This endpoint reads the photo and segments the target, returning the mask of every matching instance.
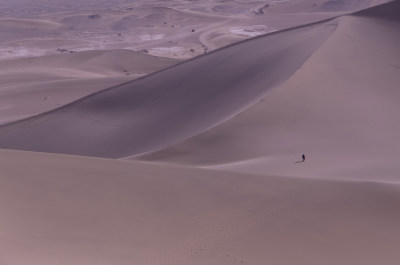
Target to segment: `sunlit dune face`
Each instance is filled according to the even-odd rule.
[[[3,1],[0,11],[0,265],[86,265],[91,264],[136,265],[233,265],[237,264],[376,265],[398,265],[400,258],[400,125],[399,121],[400,105],[400,0],[382,4],[385,0],[274,0],[270,1],[220,0],[92,0],[15,0]]]

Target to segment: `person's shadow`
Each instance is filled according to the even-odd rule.
[[[294,163],[298,164],[296,163],[301,163],[305,162],[305,154],[302,155],[302,160],[297,161]]]

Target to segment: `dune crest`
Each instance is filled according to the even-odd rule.
[[[390,19],[385,20],[385,11],[400,13],[399,1],[370,9],[362,17],[358,14],[337,19],[338,28],[332,35],[290,79],[273,93],[238,116],[200,135],[179,144],[145,156],[140,159],[192,165],[262,174],[266,172],[282,175],[400,181],[398,177],[400,155],[398,114],[400,110],[398,103],[400,98],[398,87],[400,83],[400,54],[398,50],[400,24]],[[296,164],[300,159],[303,152],[308,158],[306,163]]]
[[[54,21],[63,25],[63,33],[51,25],[32,24],[34,30],[25,22],[15,31],[5,31],[0,41],[17,54],[29,47],[52,49],[56,56],[0,60],[0,124],[38,112],[42,114],[0,126],[0,155],[0,265],[270,265],[398,265],[400,258],[400,125],[399,120],[400,102],[400,0],[349,15],[342,14],[386,0],[296,0],[290,1],[200,0],[131,1],[121,0],[8,0],[0,6],[0,16],[12,12],[17,18],[25,16],[43,21],[56,14]],[[151,47],[162,51],[201,42],[200,50],[187,51],[191,56],[239,39],[234,34],[257,35],[270,29],[280,29],[329,17],[329,19],[254,38],[172,66],[176,60],[151,56]],[[73,46],[97,44],[102,50],[75,52]],[[118,49],[128,43],[142,52]],[[67,105],[53,109],[61,98]],[[62,42],[66,35],[71,42]],[[230,26],[234,32],[226,34]],[[43,38],[31,38],[42,34]]]
[[[156,57],[140,52],[125,50],[105,50],[74,52],[66,51],[58,55],[4,60],[0,60],[0,103],[2,111],[0,113],[0,124],[8,123],[12,121],[21,119],[54,109],[97,91],[126,82],[180,62],[179,60]]]
[[[0,148],[118,158],[157,150],[202,132],[232,117],[256,101],[270,90],[290,77],[329,36],[335,30],[335,23],[328,22],[293,29],[257,38],[221,49],[209,54],[137,80],[91,95],[57,110],[15,123],[0,127]]]

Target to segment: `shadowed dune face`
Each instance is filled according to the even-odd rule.
[[[13,59],[0,61],[0,109],[0,124],[8,123],[14,120],[21,119],[56,108],[92,93],[139,77],[175,64],[181,61],[175,59],[154,57],[143,53],[123,50],[102,51],[98,50],[42,57]]]
[[[360,16],[370,17],[384,19],[395,20],[399,21],[400,19],[399,11],[400,9],[400,1],[395,0],[379,6],[373,7],[357,12],[355,15]]]
[[[10,265],[31,264],[53,265],[74,264],[78,265],[97,264],[191,264],[227,265],[232,264],[302,264],[319,265],[328,263],[347,265],[397,265],[400,258],[398,247],[400,243],[399,211],[400,191],[398,186],[376,183],[323,181],[231,173],[185,168],[167,167],[151,164],[114,160],[8,151],[1,150],[0,157],[2,164],[0,179],[0,221],[1,225],[0,250],[1,263]]]
[[[400,23],[392,19],[386,19],[386,10],[390,14],[400,14],[399,1],[371,9],[356,15],[339,18],[339,25],[334,33],[290,79],[273,93],[236,117],[210,130],[177,145],[143,156],[142,159],[205,166],[226,170],[249,172],[262,174],[266,172],[282,175],[342,178],[375,179],[399,182],[400,145],[398,139],[400,128],[398,120],[400,94],[399,90],[400,78],[400,55],[398,45],[400,41]],[[301,160],[301,153],[306,153],[307,163],[294,163]]]
[[[0,147],[15,149],[105,157],[122,157],[156,150],[199,133],[233,116],[257,100],[275,86],[289,78],[304,62],[329,36],[335,28],[334,24],[327,23],[300,28],[256,39],[226,48],[139,80],[116,87],[88,97],[61,109],[0,128]]]
[[[56,110],[0,127],[0,148],[53,152],[54,154],[0,149],[0,265],[133,265],[293,265],[398,265],[400,258],[400,165],[399,116],[400,82],[400,23],[396,16],[400,11],[399,2],[333,20],[276,33],[231,46],[139,79],[122,84],[88,96]],[[41,100],[50,92],[73,98],[86,89],[101,89],[116,80],[176,62],[126,50],[98,51],[0,61],[0,116],[21,104],[26,111],[37,97]],[[205,8],[199,4],[210,3],[208,12],[217,5],[213,12],[228,15],[248,11],[248,5],[260,2],[241,0],[165,0],[164,4],[192,4],[193,8]],[[26,2],[26,12],[36,9],[35,4],[49,3],[49,8],[55,8],[54,3],[64,10],[96,6],[96,2],[71,0],[4,0],[8,8]],[[298,7],[319,10],[312,0],[275,1],[264,11],[286,12]],[[118,10],[132,11],[137,4],[162,2],[152,1],[98,0],[98,7],[125,2]],[[372,1],[315,0],[319,4],[326,2],[355,5]],[[164,19],[170,12],[157,14],[150,11],[141,17],[153,20]],[[55,154],[63,153],[114,158],[137,154],[132,160],[101,158]],[[78,21],[103,19],[103,14]],[[158,163],[137,161],[133,159],[153,160]],[[45,100],[50,105],[54,98],[50,97]],[[213,28],[204,39],[213,34]],[[305,152],[305,161],[299,161]]]

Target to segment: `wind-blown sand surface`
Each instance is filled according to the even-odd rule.
[[[178,61],[126,50],[90,51],[75,53],[63,51],[58,55],[0,61],[0,119],[4,122],[47,110],[42,114],[0,126],[0,156],[0,265],[38,264],[49,265],[79,264],[201,265],[247,264],[368,265],[398,265],[400,258],[400,178],[399,110],[400,58],[400,0],[353,14],[278,32],[236,44],[123,84],[111,86],[173,64]],[[147,21],[174,14],[181,20],[183,14],[206,14],[212,18],[254,15],[265,16],[253,12],[287,15],[294,9],[342,14],[374,1],[319,1],[314,5],[309,0],[279,3],[248,10],[248,3],[243,1],[217,2],[210,0],[208,7],[193,1],[193,8],[184,12],[146,7],[137,14],[149,16]],[[216,19],[214,25],[206,24],[193,38],[216,48],[231,37],[221,34],[232,24]],[[80,25],[107,15],[91,16],[92,12],[86,11],[73,18],[69,12],[61,18],[63,25]],[[117,7],[118,15],[137,10],[130,5]],[[159,36],[150,35],[151,44],[163,43]],[[133,24],[137,17],[129,17],[120,26]],[[43,23],[38,26],[51,30],[58,25]],[[76,3],[72,1],[61,8],[74,10]],[[263,23],[248,23],[239,29],[255,30],[249,26]],[[24,12],[39,12],[30,4]],[[87,96],[57,109],[50,110],[83,96]],[[1,10],[13,9],[13,1]],[[182,1],[167,1],[181,7]],[[99,4],[108,6],[111,2],[101,0]],[[96,28],[94,21],[84,26]],[[305,162],[299,161],[303,152],[306,156]]]
[[[0,124],[5,123],[35,115],[58,107],[97,91],[117,85],[159,70],[180,62],[180,60],[167,58],[156,57],[138,52],[126,50],[109,50],[105,51],[96,50],[68,54],[48,56],[4,60],[0,60],[0,104],[1,108],[0,117]]]
[[[399,259],[400,229],[399,217],[400,186],[380,183],[317,180],[230,173],[208,170],[161,166],[153,164],[103,159],[11,151],[0,151],[2,166],[0,178],[0,222],[1,226],[0,249],[1,262],[8,265],[33,264],[161,264],[292,264],[397,265]]]
[[[131,82],[90,96],[58,110],[0,128],[0,147],[15,149],[106,157],[124,157],[159,150],[155,153],[145,155],[142,159],[213,167],[221,169],[257,173],[271,172],[278,175],[383,179],[390,181],[398,181],[398,161],[400,157],[397,136],[400,132],[400,128],[396,120],[400,110],[397,103],[399,96],[397,87],[400,82],[399,67],[400,55],[396,44],[400,41],[398,20],[385,18],[373,9],[367,12],[339,18],[332,21],[285,31],[237,44],[136,81]],[[306,153],[308,164],[295,163],[302,153]],[[398,10],[398,2],[392,2],[383,9]],[[261,99],[261,101],[242,112],[246,108]]]
[[[155,153],[142,157],[145,159],[197,165],[229,170],[258,173],[271,172],[284,175],[299,176],[363,178],[399,181],[400,163],[400,148],[398,137],[400,130],[398,119],[400,94],[398,89],[400,82],[400,53],[397,44],[400,40],[400,19],[397,15],[387,17],[378,8],[352,16],[343,17],[337,20],[338,26],[331,36],[286,83],[275,89],[261,101],[232,119],[187,141]],[[383,10],[399,14],[400,9],[398,1],[383,7]],[[303,152],[307,155],[307,163],[302,164],[296,163]]]
[[[98,52],[98,57],[105,58],[102,54],[107,50],[109,62],[121,61],[128,62],[129,66],[141,64],[142,60],[133,59],[141,53],[174,58],[191,58],[218,48],[255,36],[329,18],[381,3],[386,0],[331,1],[317,0],[291,1],[272,1],[267,4],[263,1],[231,1],[222,3],[216,0],[204,1],[126,1],[119,0],[95,1],[90,0],[61,2],[53,0],[36,0],[34,4],[27,0],[4,1],[0,7],[0,78],[2,89],[1,97],[8,101],[1,109],[8,109],[0,114],[0,125],[53,109],[88,94],[129,80],[167,66],[166,61],[148,71],[136,73],[130,73],[132,78],[113,76],[122,69],[114,69],[112,78],[102,76],[105,70],[109,73],[109,64],[97,62],[96,71],[76,72],[78,61],[62,59],[68,54],[75,53],[72,57],[88,57],[78,52],[86,51],[93,56]],[[61,71],[57,72],[43,64],[49,61],[47,57],[59,58],[56,67]],[[17,65],[27,62],[18,58],[27,58],[31,61],[15,72],[12,60],[17,59]],[[119,51],[123,49],[132,52],[125,55]],[[13,97],[8,93],[12,89]],[[25,93],[30,89],[29,97]],[[167,65],[175,64],[172,60]]]
[[[297,29],[257,39],[222,49],[217,52],[189,61],[153,75],[103,91],[85,98],[58,110],[0,128],[0,147],[36,151],[74,154],[104,157],[122,157],[156,150],[194,135],[207,129],[234,115],[262,96],[270,89],[290,77],[331,33],[335,29],[335,24],[327,23]],[[52,134],[48,135],[49,130]]]

